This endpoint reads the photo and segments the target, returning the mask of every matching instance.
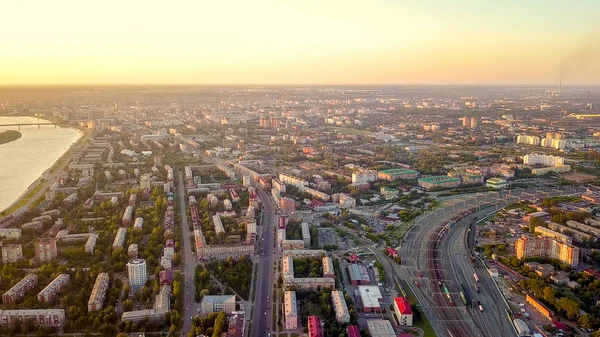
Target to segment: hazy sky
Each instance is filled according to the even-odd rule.
[[[596,23],[600,13],[600,0],[462,0],[327,0],[155,1],[119,0],[87,1],[7,0],[0,3],[0,83],[234,83],[339,84],[354,83],[411,84],[415,83],[450,84],[544,84],[557,83],[561,76],[565,84],[600,84],[600,25]]]

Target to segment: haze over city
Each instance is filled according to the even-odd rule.
[[[0,336],[236,337],[600,337],[600,61],[599,1],[447,1],[443,0],[301,1],[23,1],[0,4],[0,315]]]
[[[63,1],[6,1],[0,9],[0,27],[3,51],[0,55],[0,84],[138,83],[249,84],[556,84],[561,80],[566,84],[599,84],[599,29],[596,16],[600,11],[600,1],[584,0],[573,3],[562,1],[530,1],[508,0],[501,3],[471,0],[457,1],[357,1],[353,0],[313,1],[177,1],[173,3],[158,1],[105,1],[94,3],[67,0]]]

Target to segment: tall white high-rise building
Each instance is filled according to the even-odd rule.
[[[523,163],[526,165],[541,165],[549,167],[564,165],[564,158],[557,156],[545,155],[533,153],[523,156]]]
[[[147,279],[147,271],[146,260],[137,258],[128,262],[127,265],[129,283],[131,287],[138,287],[142,286],[146,283]]]
[[[535,146],[540,145],[540,137],[536,136],[520,135],[518,135],[517,138],[517,143],[520,144],[524,144],[533,145]]]

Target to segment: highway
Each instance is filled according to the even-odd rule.
[[[256,284],[251,333],[251,337],[265,337],[270,334],[272,327],[272,296],[274,279],[273,270],[274,229],[276,222],[276,216],[274,207],[267,193],[261,189],[257,188],[258,193],[262,206],[262,220],[260,228],[260,240],[257,245],[257,257],[259,264]]]
[[[483,193],[462,196],[445,200],[441,208],[419,217],[405,236],[400,251],[402,262],[398,275],[409,282],[411,289],[418,298],[424,312],[439,336],[486,336],[495,335],[508,336],[516,335],[506,315],[506,306],[493,280],[483,265],[479,264],[477,269],[470,263],[470,250],[467,243],[468,227],[476,218],[480,219],[490,213],[522,199],[543,198],[560,195],[579,194],[583,191],[574,189],[562,191],[549,189],[530,190],[516,189],[512,191]],[[473,308],[464,305],[459,294],[463,283]],[[478,287],[480,292],[475,291],[473,272],[477,272],[479,279]],[[476,305],[479,300],[484,310],[480,312]],[[444,289],[448,289],[448,295],[444,294]],[[459,219],[458,214],[464,214]],[[421,287],[416,287],[416,281]]]

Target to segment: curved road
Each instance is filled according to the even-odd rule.
[[[582,189],[555,190],[549,189],[516,189],[511,191],[480,193],[473,195],[466,195],[445,200],[442,208],[422,216],[416,220],[414,226],[405,234],[400,254],[403,260],[399,275],[407,281],[420,302],[423,310],[439,336],[488,336],[493,335],[510,336],[516,334],[506,315],[506,306],[493,280],[485,268],[479,264],[479,268],[475,269],[469,260],[470,252],[466,241],[469,225],[476,217],[480,219],[491,212],[501,209],[507,205],[522,199],[543,198],[561,195],[581,194]],[[457,222],[441,237],[435,250],[436,238],[438,232],[448,221],[467,211],[474,211]],[[460,284],[463,284],[471,301],[475,301],[473,309],[466,307],[459,296]],[[448,289],[455,306],[451,306],[448,300],[441,291],[442,287],[438,282],[437,275]],[[479,294],[475,290],[473,274],[476,270],[479,277]],[[478,299],[485,311],[480,312],[477,308]],[[419,283],[421,287],[415,287],[415,282]]]

